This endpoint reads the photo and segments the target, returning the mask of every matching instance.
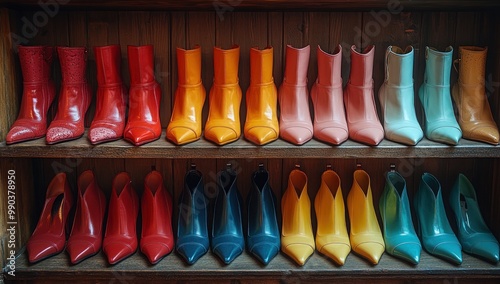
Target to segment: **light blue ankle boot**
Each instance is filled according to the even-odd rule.
[[[386,51],[385,62],[385,80],[379,91],[379,98],[383,115],[385,135],[387,139],[407,145],[416,145],[423,137],[423,133],[416,117],[414,103],[413,74],[413,66],[414,56],[413,47],[409,46],[404,50],[396,46],[389,46]]]
[[[450,73],[452,61],[453,49],[450,45],[443,53],[431,47],[426,47],[426,61],[424,81],[419,90],[419,97],[424,109],[425,116],[424,129],[427,138],[434,141],[452,145],[457,145],[463,135],[455,117],[451,99],[450,88]]]

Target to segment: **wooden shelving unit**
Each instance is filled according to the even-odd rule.
[[[359,162],[370,175],[375,207],[385,184],[384,175],[390,164],[395,164],[407,181],[410,200],[418,187],[422,173],[431,172],[441,181],[445,199],[458,173],[465,173],[475,186],[483,216],[496,237],[500,239],[500,147],[462,139],[458,146],[449,146],[424,139],[413,148],[385,140],[374,148],[350,140],[337,147],[313,140],[302,146],[294,146],[280,139],[262,147],[254,146],[243,138],[226,146],[219,147],[203,139],[180,148],[165,140],[165,130],[159,140],[137,148],[122,140],[95,146],[88,142],[86,135],[74,141],[46,146],[44,138],[14,145],[5,145],[5,136],[16,117],[21,97],[22,81],[19,63],[11,35],[23,36],[29,45],[84,46],[88,48],[87,78],[93,90],[97,87],[93,46],[121,44],[123,81],[129,85],[126,45],[153,44],[155,49],[155,76],[162,89],[161,119],[163,129],[168,125],[177,83],[175,47],[192,48],[196,43],[202,47],[202,78],[206,91],[210,89],[213,78],[213,46],[227,47],[235,43],[241,47],[239,75],[241,89],[245,92],[249,84],[249,48],[274,46],[274,79],[277,86],[282,82],[286,45],[299,46],[312,45],[307,85],[312,86],[317,77],[316,44],[330,52],[340,43],[343,49],[342,74],[345,84],[350,70],[348,51],[351,44],[363,45],[375,44],[374,81],[375,101],[383,80],[384,52],[388,45],[413,46],[415,51],[414,82],[416,92],[422,83],[425,63],[425,45],[443,49],[450,45],[454,47],[456,59],[459,45],[489,46],[485,86],[495,121],[500,125],[500,41],[500,0],[325,0],[321,1],[229,0],[164,0],[148,1],[126,0],[58,0],[57,13],[30,34],[23,34],[24,25],[45,11],[38,0],[6,0],[0,2],[0,231],[0,266],[6,267],[7,250],[6,215],[7,186],[5,182],[9,170],[15,170],[17,185],[16,277],[0,279],[25,283],[107,283],[111,282],[150,283],[176,282],[183,283],[319,283],[328,282],[351,283],[498,283],[500,279],[500,264],[492,264],[466,254],[462,265],[456,267],[423,251],[420,264],[414,267],[385,253],[378,265],[372,266],[351,252],[344,267],[338,267],[316,251],[304,267],[298,267],[281,253],[267,266],[262,266],[246,252],[226,267],[210,252],[192,266],[187,266],[175,252],[152,267],[139,251],[118,265],[109,266],[101,253],[77,265],[70,265],[66,252],[33,265],[27,262],[24,247],[35,226],[42,208],[47,185],[58,170],[66,172],[74,191],[79,173],[92,168],[104,192],[109,196],[112,178],[120,171],[131,173],[134,187],[140,195],[144,176],[152,169],[160,171],[173,198],[177,201],[183,186],[183,177],[190,164],[195,163],[203,174],[207,192],[214,188],[216,173],[230,163],[237,168],[239,189],[245,199],[250,189],[250,175],[263,162],[270,173],[272,187],[279,200],[287,184],[289,171],[299,164],[309,177],[308,191],[311,201],[315,197],[325,165],[330,163],[342,179],[343,196],[347,197],[352,181],[352,174]],[[61,76],[57,60],[53,67],[53,79],[59,86]],[[95,99],[86,116],[86,127],[90,126],[95,110]],[[390,18],[387,24],[377,16],[382,11],[389,12]],[[417,115],[423,121],[420,103],[415,95]],[[246,107],[243,98],[240,119],[244,122]],[[178,209],[175,201],[173,223],[175,231]],[[56,113],[55,102],[49,112],[49,122]],[[207,122],[208,106],[206,102],[203,114],[203,123]],[[388,5],[397,5],[398,12],[392,13]],[[456,82],[456,73],[452,73],[452,83]],[[214,197],[208,196],[210,209]],[[313,213],[313,231],[317,228]]]

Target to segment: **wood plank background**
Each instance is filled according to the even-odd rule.
[[[127,45],[153,44],[155,51],[155,75],[162,89],[161,117],[162,127],[167,127],[174,99],[172,95],[177,85],[176,47],[188,49],[200,44],[202,51],[202,80],[208,94],[213,81],[213,46],[228,48],[233,44],[239,44],[241,48],[239,71],[240,84],[244,94],[249,84],[249,51],[251,47],[274,46],[274,79],[277,86],[282,83],[286,45],[297,47],[312,45],[308,74],[308,83],[310,88],[317,77],[316,46],[320,45],[324,51],[332,52],[339,43],[343,51],[342,76],[345,83],[349,79],[349,49],[352,44],[360,46],[376,44],[374,75],[376,95],[384,77],[384,54],[388,45],[413,45],[415,52],[414,78],[416,91],[421,85],[425,68],[424,50],[427,45],[442,49],[450,45],[454,47],[456,59],[459,45],[490,46],[486,75],[491,76],[493,87],[489,98],[496,121],[500,124],[500,101],[499,97],[500,77],[500,40],[497,36],[500,24],[497,12],[406,12],[391,16],[387,22],[380,22],[380,15],[370,12],[229,12],[220,17],[214,12],[118,11],[62,11],[38,31],[36,37],[30,40],[30,45],[84,46],[88,48],[87,77],[94,91],[96,87],[96,69],[93,47],[111,44],[121,44],[121,67],[124,83],[129,84],[127,56]],[[352,184],[352,174],[359,162],[371,177],[375,208],[378,213],[378,201],[385,182],[384,174],[393,163],[406,179],[410,201],[418,187],[422,173],[431,172],[442,182],[445,201],[458,173],[465,173],[476,187],[483,215],[497,237],[500,237],[500,209],[496,204],[500,199],[498,192],[500,161],[492,158],[476,159],[426,159],[389,157],[380,159],[359,158],[323,159],[250,159],[243,157],[234,160],[218,159],[204,159],[200,157],[196,159],[34,159],[24,163],[26,177],[33,176],[32,183],[27,182],[22,190],[27,193],[27,203],[34,202],[33,210],[22,211],[26,219],[31,220],[26,224],[32,230],[41,210],[47,185],[57,172],[67,172],[74,191],[78,175],[85,170],[93,168],[99,183],[109,197],[113,177],[121,171],[127,171],[132,175],[134,188],[141,194],[145,175],[154,168],[161,172],[167,188],[174,197],[174,230],[176,230],[177,201],[183,187],[184,175],[192,162],[203,172],[207,197],[213,202],[216,174],[229,162],[238,173],[238,187],[245,201],[251,186],[251,174],[262,162],[270,172],[272,187],[279,200],[288,183],[288,174],[299,163],[309,178],[308,193],[312,202],[320,185],[320,177],[327,164],[331,164],[341,177],[343,194],[345,199]],[[4,90],[4,84],[0,84],[0,96],[11,96],[0,100],[8,103],[7,112],[0,112],[0,127],[1,141],[15,118],[21,93],[15,88],[10,91]],[[13,20],[15,33],[20,31],[22,17],[33,18],[34,11],[20,11]],[[53,67],[53,76],[58,86],[62,75],[57,60]],[[0,65],[8,60],[15,61],[16,55],[0,53]],[[95,108],[95,99],[86,117],[86,126],[90,126]],[[246,105],[243,97],[240,123],[244,123]],[[203,113],[203,124],[209,114],[206,102]],[[421,107],[417,98],[415,104],[421,120]],[[52,118],[55,114],[55,103],[48,115]],[[2,175],[7,163],[1,162]],[[316,225],[313,207],[312,209],[314,230]],[[0,81],[3,77],[4,69],[0,68]],[[457,73],[452,72],[452,81],[456,80]],[[1,52],[9,49],[3,46]],[[19,67],[11,62],[9,66]],[[242,209],[247,212],[244,203]],[[2,22],[0,28],[7,24]]]

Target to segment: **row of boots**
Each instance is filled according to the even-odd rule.
[[[217,192],[214,205],[212,228],[209,236],[207,204],[202,174],[193,164],[185,176],[184,188],[180,196],[175,248],[188,264],[193,264],[211,248],[224,264],[229,264],[246,249],[266,266],[281,250],[298,264],[303,266],[316,249],[339,265],[343,265],[351,249],[372,264],[378,263],[384,251],[414,265],[419,264],[422,245],[431,254],[456,264],[461,264],[463,251],[495,263],[500,260],[499,244],[482,218],[474,187],[464,174],[458,176],[449,196],[449,202],[457,227],[457,235],[453,232],[445,211],[440,183],[431,173],[423,173],[414,200],[418,229],[414,229],[405,179],[392,167],[386,175],[386,182],[379,203],[382,224],[380,228],[373,204],[370,176],[359,165],[353,176],[353,183],[347,198],[350,230],[348,235],[340,176],[328,166],[321,176],[321,184],[314,201],[317,224],[316,236],[313,235],[307,175],[298,167],[290,172],[287,186],[281,199],[282,226],[280,235],[277,219],[276,198],[270,186],[269,172],[261,164],[251,177],[252,186],[247,198],[247,228],[243,230],[242,213],[242,199],[237,186],[237,175],[230,164],[217,174]],[[57,174],[48,186],[44,207],[36,228],[27,244],[29,262],[37,262],[64,251],[67,232],[69,236],[66,247],[72,263],[76,264],[98,253],[102,248],[110,264],[115,264],[136,252],[138,245],[136,224],[140,207],[142,218],[140,249],[153,265],[171,252],[175,246],[172,225],[172,198],[164,186],[161,174],[156,171],[149,172],[144,181],[144,190],[140,203],[136,191],[132,188],[130,176],[124,172],[118,174],[113,181],[105,232],[106,197],[99,187],[91,170],[82,173],[78,180],[78,197],[75,207],[69,184],[64,173]],[[72,209],[75,209],[72,229],[69,221]]]
[[[339,175],[329,168],[322,175],[321,184],[314,201],[317,223],[316,237],[313,236],[310,202],[307,190],[307,175],[299,169],[293,170],[290,174],[287,188],[282,197],[282,212],[283,218],[281,244],[283,252],[289,256],[300,265],[304,265],[315,249],[332,259],[337,265],[343,265],[351,249],[372,264],[377,264],[384,251],[398,258],[415,265],[419,263],[422,245],[427,252],[455,264],[462,264],[462,250],[491,262],[498,263],[500,254],[498,243],[481,216],[474,188],[464,174],[459,175],[451,191],[449,202],[457,225],[457,237],[454,233],[447,218],[443,203],[440,182],[430,173],[423,173],[414,201],[418,227],[416,232],[413,226],[405,179],[393,169],[387,173],[385,187],[379,202],[379,208],[382,221],[382,230],[379,225],[373,204],[370,177],[364,170],[358,168],[353,174],[353,184],[347,197],[350,231],[348,236],[346,225],[344,203]]]
[[[414,51],[410,45],[404,50],[395,46],[388,46],[385,57],[385,80],[379,91],[384,128],[378,117],[374,96],[372,75],[375,46],[371,45],[361,51],[351,46],[351,69],[348,84],[342,89],[341,67],[342,51],[339,45],[332,55],[317,47],[318,77],[311,90],[311,97],[314,108],[314,126],[311,120],[307,79],[310,50],[309,46],[299,49],[287,45],[284,78],[278,91],[273,79],[273,50],[271,46],[261,50],[253,47],[250,51],[250,85],[246,93],[247,115],[244,128],[245,138],[258,145],[263,145],[280,138],[300,146],[314,137],[336,146],[349,139],[370,145],[378,145],[384,137],[403,144],[415,145],[422,139],[424,134],[417,120],[414,105],[413,69]],[[450,92],[450,76],[453,48],[449,47],[443,52],[426,46],[426,64],[424,82],[418,93],[425,114],[424,125],[425,134],[431,140],[452,145],[457,145],[461,137],[497,145],[500,137],[485,94],[485,81],[486,48],[464,46],[459,49],[459,79],[452,92],[460,121],[455,120]],[[54,85],[50,78],[50,68],[53,58],[53,47],[26,47],[20,46],[19,53],[24,81],[23,96],[19,115],[6,138],[7,145],[46,136],[47,143],[51,144],[78,138],[84,134],[84,117],[92,97],[85,79],[86,48],[57,47],[61,65],[62,79],[57,115],[46,130],[46,118],[48,109],[55,96]],[[94,47],[96,59],[98,87],[96,113],[89,130],[89,138],[92,144],[116,140],[122,137],[138,146],[158,139],[161,134],[160,116],[159,112],[161,92],[154,75],[153,46],[128,47],[128,58],[131,81],[129,93],[121,80],[120,69],[120,46]],[[242,96],[238,76],[240,48],[236,45],[229,49],[214,48],[214,80],[209,97],[209,112],[204,137],[220,146],[240,139],[240,107]],[[198,140],[202,134],[202,110],[206,95],[201,78],[201,48],[198,46],[191,50],[177,49],[178,81],[172,114],[166,133],[167,138],[178,146]],[[129,108],[127,125],[125,121],[127,100]],[[280,109],[279,124],[277,110],[278,101]]]

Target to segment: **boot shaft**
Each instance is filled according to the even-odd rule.
[[[289,84],[301,86],[307,85],[307,74],[310,55],[310,46],[308,45],[300,49],[295,48],[287,44],[286,51],[285,72],[283,81]]]
[[[45,82],[49,81],[52,62],[53,62],[53,56],[54,50],[52,47],[40,46],[19,46],[19,55],[24,83],[34,83]]]
[[[142,46],[127,46],[128,54],[128,58],[130,78],[130,84],[132,85],[153,83],[155,81],[154,66],[154,52],[153,45],[146,45]]]
[[[250,48],[250,84],[253,85],[264,84],[273,82],[273,47],[267,47],[261,51],[257,48]]]
[[[214,47],[214,83],[218,85],[232,84],[236,84],[239,82],[238,75],[240,48],[238,45],[234,45],[232,48],[225,50],[218,47]]]
[[[322,50],[319,44],[317,48],[317,52],[318,74],[317,83],[324,86],[342,86],[341,69],[342,53],[342,49],[340,45],[336,47],[333,54],[330,54]]]
[[[424,79],[426,84],[438,86],[449,87],[450,85],[450,76],[452,60],[453,52],[453,47],[449,46],[442,52],[432,47],[426,46],[426,54],[425,77]]]
[[[110,45],[108,46],[94,47],[94,51],[96,63],[97,71],[97,81],[99,86],[120,85],[122,82],[120,71],[121,69],[121,56],[120,49],[119,45]]]
[[[402,86],[400,87],[411,86],[413,83],[413,68],[414,54],[412,45],[407,47],[403,51],[400,47],[394,46],[389,46],[386,51],[385,60],[385,80],[389,85]]]
[[[470,85],[468,84],[477,85],[484,85],[485,79],[485,70],[487,51],[487,47],[485,48],[473,46],[459,46],[459,56],[460,60],[458,74],[459,72],[459,82],[463,84]]]
[[[192,50],[186,50],[181,48],[177,48],[177,58],[178,80],[178,85],[195,85],[201,83],[201,46],[196,45]]]
[[[85,75],[86,71],[87,55],[87,51],[85,47],[57,47],[57,50],[61,67],[62,79],[62,84],[82,84],[86,82]]]
[[[358,52],[354,44],[351,48],[351,67],[349,79],[349,84],[356,86],[365,86],[367,87],[372,86],[373,78],[372,80],[373,70],[373,62],[374,58],[375,46],[374,45],[370,45],[365,48],[362,53]]]

